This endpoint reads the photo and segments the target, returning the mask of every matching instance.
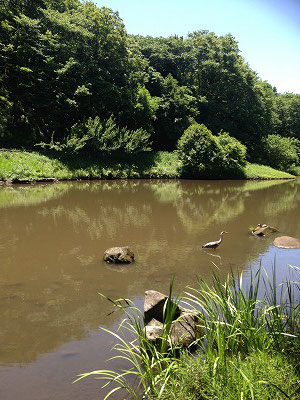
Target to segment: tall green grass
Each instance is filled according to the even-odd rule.
[[[291,344],[296,344],[300,337],[296,335],[299,328],[300,316],[299,304],[295,300],[299,291],[299,283],[289,280],[283,282],[277,287],[276,282],[276,271],[274,267],[271,278],[261,267],[255,274],[251,274],[247,288],[243,281],[243,273],[236,277],[232,274],[224,283],[214,274],[212,286],[203,280],[199,281],[198,288],[191,288],[186,294],[185,300],[187,304],[193,304],[196,310],[201,310],[200,316],[205,332],[205,341],[199,342],[207,356],[217,357],[222,362],[228,354],[249,354],[255,350],[275,350],[285,352],[289,350]],[[258,294],[263,287],[264,297],[259,299]],[[292,267],[297,271],[297,267]]]
[[[170,286],[169,300],[165,306],[164,328],[159,345],[147,342],[143,326],[143,316],[131,301],[122,299],[112,302],[115,307],[124,311],[127,317],[121,322],[118,333],[108,331],[117,338],[118,342],[114,348],[118,353],[114,358],[125,360],[132,367],[121,371],[101,370],[81,375],[79,379],[92,375],[98,375],[107,382],[103,385],[114,384],[106,399],[118,390],[125,390],[134,399],[199,399],[258,400],[275,399],[299,399],[300,392],[299,375],[300,345],[299,333],[300,329],[300,311],[299,307],[300,285],[299,281],[288,279],[278,285],[276,281],[276,269],[269,277],[264,269],[260,268],[256,273],[251,275],[246,285],[243,274],[236,276],[231,273],[223,283],[215,274],[210,283],[200,279],[196,288],[187,289],[182,297],[178,297],[171,303],[173,281]],[[173,347],[170,335],[176,305],[180,303],[197,313],[199,324],[199,331],[203,332],[200,338],[196,340],[198,347],[197,353],[192,356],[189,349],[185,350]],[[132,335],[131,340],[121,335],[122,328]],[[295,273],[300,275],[300,267],[291,267]],[[138,380],[133,384],[128,376],[133,376]],[[259,296],[263,289],[264,294]]]

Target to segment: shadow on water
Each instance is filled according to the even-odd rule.
[[[0,328],[0,341],[6,345],[1,348],[0,356],[6,388],[3,393],[7,400],[19,397],[12,382],[18,382],[24,399],[42,399],[41,389],[29,390],[28,384],[40,374],[46,379],[51,371],[52,383],[41,385],[47,393],[57,387],[56,400],[83,398],[79,388],[67,387],[81,367],[84,371],[103,366],[112,342],[104,335],[95,331],[100,324],[113,328],[121,316],[114,314],[108,317],[109,308],[98,292],[114,298],[125,297],[135,298],[141,306],[144,290],[151,289],[167,292],[172,274],[176,275],[176,291],[194,283],[197,276],[209,278],[213,269],[223,278],[228,272],[256,268],[261,258],[266,267],[272,260],[274,250],[272,243],[276,236],[285,235],[300,237],[300,181],[266,181],[262,182],[228,181],[157,181],[135,180],[127,181],[77,182],[26,186],[0,187],[0,215],[3,228],[0,233],[0,306],[2,321]],[[115,245],[130,245],[135,252],[136,262],[132,265],[120,267],[104,264],[102,257],[104,250]],[[249,227],[259,223],[266,223],[279,229],[275,235],[260,239],[251,236]],[[277,248],[275,257],[281,268],[298,260],[294,252],[282,252]],[[204,251],[201,244],[218,239],[222,229],[230,232],[217,250]],[[22,365],[22,377],[19,377],[18,365]],[[63,370],[57,370],[57,362]]]

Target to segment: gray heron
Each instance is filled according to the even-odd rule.
[[[223,234],[227,233],[229,232],[223,231],[220,234],[220,239],[216,241],[210,242],[207,243],[202,246],[202,248],[207,248],[216,249],[221,243],[223,238]]]

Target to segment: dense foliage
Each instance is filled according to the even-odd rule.
[[[212,133],[204,124],[199,125],[195,123],[186,130],[178,142],[178,155],[181,162],[183,174],[196,177],[222,177],[225,173],[236,174],[246,163],[246,147],[233,137],[226,132],[222,132],[216,138]]]
[[[228,132],[220,132],[217,138],[217,140],[222,148],[223,154],[222,166],[224,170],[236,170],[246,165],[246,160],[247,148],[239,141],[235,138],[230,136]]]
[[[262,139],[262,157],[264,157],[264,162],[273,167],[278,169],[285,170],[293,166],[298,163],[298,156],[296,148],[298,140],[288,137],[283,137],[279,135],[269,135]]]
[[[221,163],[223,154],[222,153],[222,149],[217,140],[209,129],[203,124],[200,125],[195,123],[185,130],[185,131],[178,143],[178,155],[182,165],[183,173],[197,177],[207,175],[212,172],[217,172]]]
[[[69,151],[87,150],[111,152],[116,147],[127,152],[145,151],[152,144],[152,150],[173,150],[184,131],[193,123],[205,124],[214,135],[223,130],[246,145],[251,159],[255,160],[257,152],[255,145],[270,133],[288,137],[300,138],[300,95],[290,93],[281,95],[268,83],[261,81],[240,55],[237,42],[231,35],[218,36],[211,32],[201,30],[182,37],[157,38],[128,35],[119,14],[105,7],[99,8],[90,1],[71,0],[7,0],[0,4],[0,147],[33,148],[36,143],[45,143],[54,148]],[[86,131],[93,120],[102,124],[113,123],[118,144],[113,143],[113,135],[104,143],[105,135],[91,135]]]
[[[120,128],[116,123],[115,119],[112,115],[107,120],[101,121],[97,115],[94,119],[90,117],[85,123],[76,123],[71,127],[69,135],[64,137],[63,142],[54,142],[53,135],[50,143],[41,142],[37,144],[37,146],[67,153],[75,153],[84,148],[92,153],[99,152],[109,154],[114,153],[118,155],[122,153],[131,154],[148,151],[150,150],[150,135],[148,132],[141,128],[134,130],[130,130],[125,127]]]

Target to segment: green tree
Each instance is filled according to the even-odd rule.
[[[293,166],[299,164],[299,158],[297,153],[296,146],[298,145],[293,138],[285,137],[278,135],[272,134],[274,135],[269,135],[262,140],[261,158],[262,162],[275,168],[283,170],[287,170]]]
[[[146,130],[153,135],[154,133],[154,128],[153,124],[156,119],[156,112],[159,106],[159,97],[152,97],[148,91],[145,86],[140,86],[137,91],[135,104],[134,105],[134,111],[135,123],[136,127],[142,127]]]
[[[189,86],[193,87],[194,93],[199,99],[201,97],[206,100],[199,103],[201,122],[205,123],[214,133],[224,129],[245,143],[251,142],[254,137],[260,137],[268,132],[271,122],[271,113],[268,95],[275,97],[275,93],[264,84],[260,82],[257,76],[244,61],[240,55],[237,41],[230,35],[217,37],[213,32],[201,31],[190,34],[188,39],[190,56],[191,61],[189,71],[186,75]]]
[[[0,125],[6,128],[2,135],[2,139],[17,145],[31,145],[42,138],[49,141],[53,133],[57,140],[62,140],[71,126],[79,120],[83,120],[91,116],[100,115],[105,119],[113,113],[121,124],[127,124],[127,115],[131,113],[134,107],[135,95],[139,83],[134,80],[136,67],[135,58],[129,51],[129,40],[123,24],[117,13],[105,7],[100,9],[90,2],[82,3],[76,0],[54,0],[17,2],[10,0],[5,6],[1,6],[1,20],[0,33],[1,41],[0,58],[2,67],[0,73],[1,96],[5,97],[6,105],[10,104],[10,113]]]
[[[277,123],[276,132],[282,136],[286,136],[293,137],[300,139],[300,94],[286,93],[276,97],[275,111],[277,115],[278,119]]]
[[[184,133],[178,142],[178,153],[179,159],[182,165],[182,170],[184,174],[196,177],[215,177],[220,175],[221,164],[223,159],[223,152],[221,147],[215,136],[212,133],[205,125],[195,123],[186,129]]]
[[[178,140],[189,125],[194,122],[198,113],[196,105],[196,100],[187,86],[179,86],[177,81],[169,74],[162,82],[161,92],[156,113],[156,119],[154,123],[155,130],[154,141],[154,148],[160,150],[174,150]]]

